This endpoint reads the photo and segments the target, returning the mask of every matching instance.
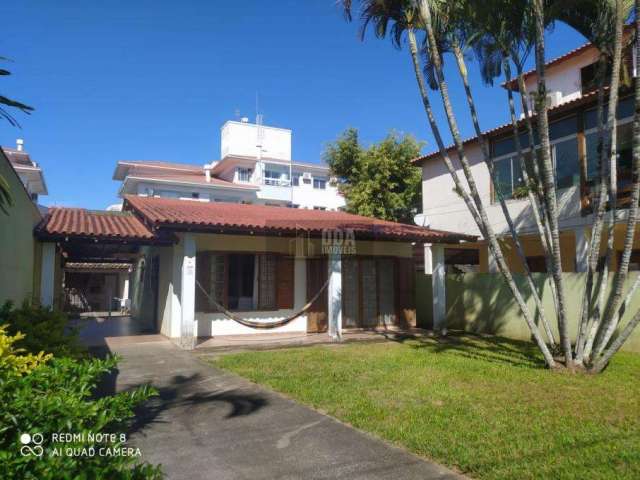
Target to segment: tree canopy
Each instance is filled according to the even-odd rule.
[[[391,132],[381,141],[373,144],[367,148],[359,143],[357,129],[349,128],[342,133],[337,140],[326,147],[323,157],[331,169],[332,174],[340,179],[339,188],[346,200],[348,212],[405,223],[413,223],[413,217],[421,208],[421,173],[419,168],[411,164],[411,160],[419,156],[423,144],[410,135],[402,135],[396,132]]]

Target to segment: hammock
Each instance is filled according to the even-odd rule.
[[[218,302],[204,289],[200,283],[196,280],[196,285],[206,297],[210,303],[221,313],[230,319],[242,325],[256,329],[270,329],[279,327],[289,323],[309,310],[313,303],[318,299],[329,283],[329,278],[315,295],[311,299],[311,300],[298,311],[283,319],[273,322],[266,323],[264,322],[256,322],[245,319],[235,315]]]

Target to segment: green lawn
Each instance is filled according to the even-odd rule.
[[[495,479],[552,478],[596,479],[607,478],[640,479],[640,355],[621,353],[601,376],[574,375],[547,371],[532,345],[498,338],[451,337],[445,344],[429,339],[379,344],[351,344],[235,354],[216,358],[214,364],[272,388],[337,418],[428,458],[477,478]]]

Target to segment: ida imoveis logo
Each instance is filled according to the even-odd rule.
[[[42,445],[44,439],[42,434],[36,433],[32,435],[28,433],[23,433],[20,437],[20,443],[23,445],[20,449],[21,454],[24,456],[35,455],[33,456],[41,457],[44,452]]]

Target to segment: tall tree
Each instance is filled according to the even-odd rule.
[[[402,136],[392,132],[385,139],[366,148],[359,144],[357,130],[351,128],[347,130],[334,142],[328,145],[322,157],[331,168],[332,174],[340,179],[339,189],[345,197],[348,211],[357,214],[412,224],[414,215],[421,209],[421,171],[410,162],[420,154],[421,144],[412,137],[407,135]]]

